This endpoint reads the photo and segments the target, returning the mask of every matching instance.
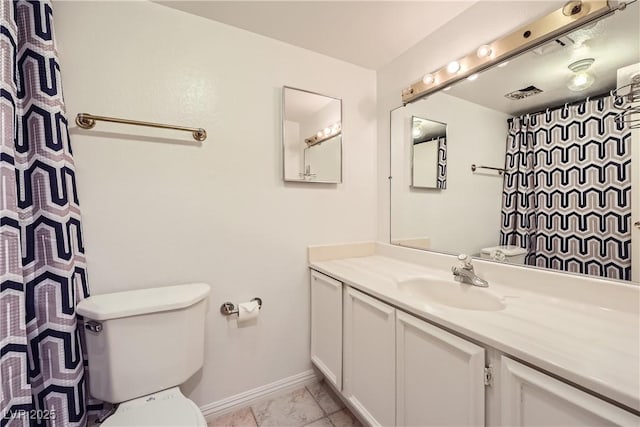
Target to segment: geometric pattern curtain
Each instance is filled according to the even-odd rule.
[[[502,205],[501,244],[516,245],[527,249],[526,264],[530,265],[624,280],[631,279],[631,174],[630,131],[626,125],[618,124],[614,118],[618,111],[610,95],[598,99],[533,115],[517,117],[509,120]]]
[[[438,138],[438,160],[437,183],[436,188],[441,189],[446,189],[447,165],[447,147],[446,136],[442,136]]]
[[[0,2],[1,33],[0,44],[2,51],[0,105],[1,134],[0,153],[0,362],[2,426],[31,425],[77,426],[86,424],[86,382],[81,337],[82,333],[75,311],[76,302],[89,296],[74,168],[61,88],[60,70],[53,33],[51,4],[47,1],[4,1]]]

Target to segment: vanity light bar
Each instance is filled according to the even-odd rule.
[[[305,139],[305,143],[307,144],[307,148],[313,146],[340,134],[341,132],[341,124],[342,123],[338,122],[333,125],[325,128],[319,131],[314,135],[310,137]]]
[[[586,23],[625,7],[625,3],[610,2],[604,0],[584,1],[574,0],[566,3],[565,6],[534,22],[522,27],[506,36],[491,43],[483,45],[473,52],[460,59],[449,62],[448,65],[424,76],[422,80],[418,81],[402,91],[402,100],[404,105],[424,97],[458,81],[462,80],[495,64],[517,55],[533,46],[539,45],[551,40],[561,34],[574,29]]]

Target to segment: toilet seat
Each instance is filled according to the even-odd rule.
[[[121,403],[115,412],[100,425],[106,427],[135,427],[139,426],[174,427],[206,427],[206,422],[197,405],[182,394],[179,389],[176,387]]]

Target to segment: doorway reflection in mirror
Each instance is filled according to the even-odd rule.
[[[411,123],[412,153],[411,160],[412,177],[411,184],[412,188],[423,188],[446,189],[447,149],[446,124],[419,117],[413,116]]]

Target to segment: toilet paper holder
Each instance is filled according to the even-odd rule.
[[[220,310],[222,314],[227,316],[237,314],[239,313],[238,308],[234,303],[230,302],[226,302],[221,305]],[[251,299],[251,301],[257,301],[258,303],[258,309],[261,309],[262,305],[262,299],[258,297],[254,297],[256,298]]]

